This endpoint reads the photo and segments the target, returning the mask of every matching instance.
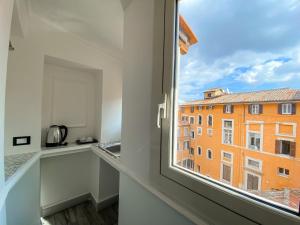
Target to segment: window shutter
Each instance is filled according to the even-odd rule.
[[[282,114],[282,104],[278,104],[278,114]]]
[[[259,114],[262,114],[263,112],[263,105],[261,104],[259,104]]]
[[[280,144],[281,146],[280,140],[275,140],[275,152],[276,154],[280,154]]]
[[[223,108],[223,113],[226,113],[226,105],[224,105]]]
[[[235,106],[231,105],[231,113],[234,113],[234,107]]]
[[[295,157],[296,155],[296,142],[290,142],[290,156]]]
[[[294,102],[292,105],[292,113],[293,115],[296,114],[296,104]]]
[[[251,106],[253,105],[249,104],[248,107],[248,113],[251,114],[252,114],[251,111]]]

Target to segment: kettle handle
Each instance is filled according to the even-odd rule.
[[[60,126],[59,127],[60,131],[61,129],[61,133],[63,133],[61,140],[59,144],[62,144],[65,140],[68,134],[68,128],[66,126],[62,125]],[[63,129],[64,132],[62,132]]]

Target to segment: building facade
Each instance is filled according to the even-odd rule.
[[[279,202],[298,209],[300,198],[300,180],[298,176],[300,172],[300,98],[300,90],[286,89],[281,89],[244,93],[230,94],[221,89],[212,89],[204,92],[204,99],[183,104],[178,107],[177,150],[177,164],[200,174],[241,189],[246,190],[265,197],[278,198]]]

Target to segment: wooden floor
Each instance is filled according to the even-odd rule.
[[[90,202],[86,202],[81,204],[49,216],[42,219],[42,225],[118,225],[118,202],[111,206],[98,212],[96,212],[95,208]]]

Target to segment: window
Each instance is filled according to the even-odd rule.
[[[223,144],[231,144],[229,145],[233,144],[233,120],[223,120],[223,129],[222,133],[223,131],[222,138],[223,138],[222,141]]]
[[[246,189],[250,191],[259,191],[260,189],[260,184],[261,176],[252,173],[246,172]]]
[[[197,172],[200,173],[201,171],[200,165],[197,165]]]
[[[202,116],[200,115],[198,115],[198,124],[201,125],[202,125]]]
[[[233,105],[227,104],[228,105],[224,105],[223,111],[224,113],[229,114],[233,113]]]
[[[222,180],[226,182],[227,183],[231,183],[231,178],[232,168],[231,166],[226,164],[222,164]]]
[[[248,149],[256,150],[260,150],[261,148],[261,137],[260,133],[250,132],[248,134]]]
[[[198,135],[202,135],[202,128],[200,127],[197,128],[197,133]]]
[[[297,32],[298,17],[291,14],[300,14],[300,7],[296,11],[292,4],[283,5],[285,1],[276,0],[270,4],[257,4],[261,1],[249,1],[246,6],[237,0],[213,3],[209,0],[197,1],[179,0],[179,8],[174,7],[166,8],[164,55],[164,69],[162,98],[167,94],[167,116],[162,115],[161,144],[161,174],[178,184],[213,201],[235,212],[240,212],[259,224],[268,224],[269,221],[260,221],[264,216],[255,216],[251,211],[262,212],[276,217],[277,213],[270,213],[273,206],[278,209],[297,215],[300,201],[295,204],[287,198],[283,199],[273,197],[280,195],[283,188],[290,190],[300,190],[300,182],[287,182],[287,180],[296,180],[295,174],[300,174],[300,161],[295,142],[299,139],[298,125],[300,120],[297,116],[285,116],[281,114],[293,113],[293,104],[298,107],[300,83],[292,74],[300,73],[298,56],[300,37]],[[198,171],[197,165],[201,164],[201,173],[187,173],[176,166],[185,157],[190,157],[188,151],[174,152],[178,140],[183,147],[183,142],[189,140],[185,147],[196,151],[194,157],[195,171]],[[185,111],[188,117],[188,138],[176,138],[176,127],[181,126],[178,108],[181,104],[187,106]],[[276,123],[293,123],[297,125],[295,135],[291,129],[284,125],[279,128],[280,134],[286,134],[290,136],[276,135]],[[289,169],[289,179],[284,179],[279,176],[279,168]],[[185,33],[186,38],[184,44],[178,37],[180,32]],[[286,46],[283,37],[294,39]],[[197,155],[199,145],[204,151],[201,156]],[[194,12],[189,15],[187,10],[192,4]],[[226,190],[235,193],[232,198],[224,195],[228,194]],[[294,24],[293,29],[279,29]],[[296,65],[291,72],[286,66]],[[256,9],[261,7],[262,13],[258,15]],[[191,129],[195,132],[190,141]],[[171,4],[172,0],[167,0],[166,5]],[[241,211],[236,206],[245,207]],[[284,79],[289,76],[289,83]],[[279,13],[283,11],[290,16]],[[277,111],[280,104],[280,115]],[[217,25],[211,22],[217,20]],[[224,203],[224,199],[231,200]],[[269,207],[262,207],[265,203]],[[280,139],[276,145],[276,139]],[[251,203],[246,202],[251,199]]]
[[[262,161],[260,160],[255,159],[248,157],[246,157],[246,168],[253,170],[260,171],[262,170]]]
[[[290,175],[289,169],[284,168],[280,167],[278,169],[278,175],[283,176],[289,176],[289,173]]]
[[[184,141],[184,145],[182,146],[184,146],[184,150],[189,150],[190,148],[190,142],[188,141]]]
[[[190,155],[194,155],[194,148],[190,148],[190,152],[189,153]]]
[[[282,104],[282,114],[291,114],[292,112],[292,104],[288,103],[289,104]]]
[[[213,135],[213,129],[209,128],[207,130],[207,135],[210,137],[214,136]]]
[[[190,109],[191,113],[194,113],[194,106],[191,106],[191,111]]]
[[[213,150],[209,149],[207,151],[207,157],[208,159],[212,159],[213,155],[212,157],[212,151]]]
[[[283,104],[279,104],[278,107],[278,113],[280,114],[287,115],[291,115],[296,114],[296,104],[294,103],[281,103]]]
[[[208,115],[207,120],[207,125],[209,126],[213,126],[213,116],[212,115]]]
[[[296,142],[287,140],[276,140],[275,143],[275,153],[278,154],[290,156],[295,157],[296,153]]]
[[[188,137],[189,133],[188,135],[189,131],[188,127],[184,127],[184,136],[187,137]]]
[[[193,117],[189,117],[190,121],[190,124],[194,124],[194,122],[195,118]]]
[[[197,148],[198,152],[199,157],[202,153],[202,149],[199,145]]]
[[[195,132],[192,130],[190,134],[190,136],[193,140],[195,137]]]
[[[263,106],[259,104],[253,104],[249,105],[249,113],[252,114],[261,114],[262,112]]]

